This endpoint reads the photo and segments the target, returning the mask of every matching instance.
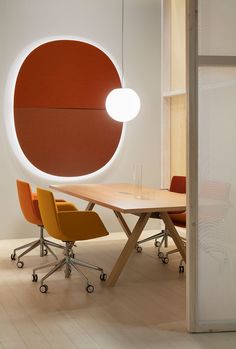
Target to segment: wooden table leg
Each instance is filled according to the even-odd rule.
[[[113,211],[115,214],[119,222],[127,236],[128,238],[131,234],[131,231],[128,226],[126,222],[121,213],[117,211]]]
[[[184,244],[175,227],[167,212],[160,212],[160,216],[162,219],[177,248],[179,251],[184,261],[185,263],[186,261],[186,249]]]
[[[89,202],[86,208],[86,210],[93,210],[93,209],[95,205],[95,203],[91,202]]]
[[[151,213],[147,212],[149,213],[142,213],[139,218],[133,230],[128,238],[127,242],[123,249],[112,270],[110,274],[106,283],[107,286],[112,287],[114,286],[124,268],[127,261],[133,251],[136,244],[147,222],[150,217]]]

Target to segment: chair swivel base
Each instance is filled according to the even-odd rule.
[[[97,266],[78,259],[74,258],[74,254],[72,250],[74,243],[72,242],[66,242],[65,253],[65,257],[59,261],[55,261],[41,266],[33,269],[32,279],[33,283],[38,281],[38,276],[36,273],[36,271],[52,266],[54,267],[41,279],[41,284],[39,289],[41,293],[47,293],[48,289],[48,285],[43,282],[51,275],[61,268],[65,266],[65,278],[69,278],[71,273],[72,267],[78,272],[85,278],[87,282],[86,287],[86,291],[91,294],[94,290],[94,286],[90,284],[88,279],[82,271],[77,267],[80,266],[85,267],[99,271],[100,271],[100,281],[106,281],[107,276],[104,272],[103,269]]]
[[[177,249],[173,249],[165,253],[161,251],[163,244],[166,249],[168,246],[168,237],[170,237],[170,236],[167,229],[164,229],[159,233],[151,236],[142,240],[138,241],[137,246],[136,244],[136,249],[138,253],[142,252],[142,247],[139,245],[141,244],[151,240],[155,239],[154,245],[158,248],[157,253],[158,257],[162,260],[163,264],[168,264],[169,260],[169,255],[175,253],[179,252],[179,250]],[[184,262],[182,258],[179,264],[179,273],[184,273],[184,266],[183,264]],[[185,245],[186,245],[186,239],[182,237],[181,239],[182,239]],[[161,242],[157,240],[161,238]]]
[[[152,240],[156,240],[154,242],[155,247],[158,247],[158,253],[160,252],[160,248],[165,242],[165,247],[168,247],[168,239],[169,235],[167,230],[166,229],[162,229],[160,233],[155,234],[142,240],[140,240],[137,242],[136,249],[137,252],[140,253],[142,252],[142,247],[139,245],[141,244]],[[161,242],[157,240],[161,238]]]
[[[164,254],[163,252],[159,253],[158,254],[159,258],[162,260],[163,264],[168,264],[169,260],[169,255],[176,253],[179,253],[179,250],[176,248],[168,251]],[[183,262],[184,264],[184,260],[182,259],[181,258],[179,265],[179,273],[184,273],[185,268],[184,267]],[[186,239],[183,237],[181,237],[182,240],[185,246],[186,246]]]
[[[28,243],[17,248],[13,250],[13,252],[11,255],[11,260],[16,260],[16,251],[20,250],[25,248],[25,251],[20,254],[17,258],[17,267],[19,268],[23,268],[25,262],[21,261],[22,257],[34,249],[39,246],[40,248],[40,255],[41,257],[45,256],[50,252],[57,260],[58,258],[55,253],[54,253],[50,247],[50,246],[58,248],[65,250],[65,247],[61,245],[54,242],[48,240],[44,238],[43,233],[43,226],[40,226],[40,238],[35,241]]]

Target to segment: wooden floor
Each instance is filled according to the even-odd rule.
[[[73,271],[70,279],[65,279],[63,271],[57,271],[48,281],[49,290],[47,294],[40,294],[39,289],[39,283],[32,283],[31,278],[33,266],[51,261],[52,257],[38,257],[37,250],[24,258],[25,265],[23,269],[17,269],[15,262],[11,261],[9,257],[13,248],[29,241],[29,239],[0,241],[0,269],[1,273],[0,294],[0,348],[41,348],[45,349],[49,348],[111,349],[121,348],[150,349],[191,349],[202,348],[207,349],[228,348],[236,348],[236,333],[218,334],[201,334],[195,335],[187,333],[185,326],[185,275],[178,273],[179,255],[171,255],[169,264],[165,265],[157,258],[153,243],[143,244],[143,251],[140,255],[134,252],[116,287],[112,289],[106,287],[99,279],[99,273],[85,270],[95,288],[94,294],[88,294],[85,290],[85,282],[79,274]],[[108,238],[81,243],[76,252],[76,256],[102,266],[108,274],[125,241],[124,234],[113,234]],[[41,272],[39,277],[45,273]]]

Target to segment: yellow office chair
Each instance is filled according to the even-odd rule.
[[[48,291],[48,287],[44,282],[49,276],[62,267],[65,266],[65,277],[67,278],[70,276],[72,267],[82,274],[87,281],[86,289],[88,293],[93,293],[94,287],[89,282],[87,278],[80,270],[77,266],[78,265],[100,271],[100,279],[105,282],[106,278],[106,274],[104,273],[102,268],[74,258],[74,255],[72,249],[75,241],[82,240],[86,240],[109,235],[105,227],[97,213],[92,211],[64,211],[62,212],[58,211],[53,194],[50,191],[38,188],[37,192],[40,212],[43,223],[46,229],[51,236],[64,242],[65,244],[65,256],[59,261],[53,262],[37,268],[33,269],[32,281],[37,282],[38,278],[36,271],[52,265],[54,266],[41,280],[40,292],[45,293]]]

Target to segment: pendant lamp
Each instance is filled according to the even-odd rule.
[[[124,0],[122,0],[122,88],[117,88],[111,91],[107,96],[105,104],[107,112],[111,118],[117,121],[124,122],[130,121],[135,118],[138,114],[140,110],[141,105],[139,97],[133,89],[129,88],[123,87],[124,83],[124,52],[123,54],[124,48]]]

